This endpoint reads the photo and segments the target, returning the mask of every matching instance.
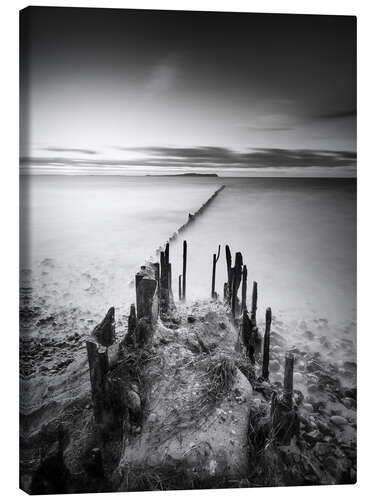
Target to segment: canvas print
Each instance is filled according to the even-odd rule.
[[[20,154],[20,488],[32,494],[354,484],[356,479],[356,18],[348,16],[29,7],[20,12],[21,149]]]

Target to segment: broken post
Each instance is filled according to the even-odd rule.
[[[231,252],[228,244],[225,248],[226,254],[227,273],[228,280],[228,284],[230,283],[231,271],[232,265],[232,261]]]
[[[154,320],[153,315],[153,308],[154,296],[156,292],[157,286],[157,280],[144,276],[139,282],[136,295],[137,301],[137,319],[146,318],[152,322]]]
[[[137,319],[135,305],[131,304],[130,308],[130,312],[128,318],[128,327],[127,332],[122,342],[122,344],[130,345],[134,345],[134,335],[137,324]]]
[[[242,284],[241,303],[241,312],[244,312],[246,308],[247,292],[247,268],[245,264],[243,267],[242,280]]]
[[[96,421],[99,425],[108,423],[111,421],[110,414],[111,409],[108,383],[107,376],[109,369],[109,363],[107,350],[100,346],[93,340],[87,340],[86,345],[88,357],[91,387],[92,398],[94,414]]]
[[[226,285],[227,285],[224,289],[224,299],[227,301],[228,305],[231,305],[231,292],[232,284],[231,286],[232,278],[232,261],[231,252],[229,246],[230,245],[226,245],[225,250],[226,254],[227,276],[227,281]]]
[[[262,377],[264,380],[268,380],[269,376],[269,359],[270,337],[270,332],[272,317],[272,313],[271,308],[267,308],[266,313],[266,322],[264,338],[263,351]]]
[[[112,306],[108,311],[102,322],[97,325],[94,329],[92,334],[99,343],[100,344],[106,347],[108,347],[114,343],[115,339],[115,310]]]
[[[160,307],[162,312],[165,313],[167,312],[169,305],[169,261],[166,259],[169,259],[169,246],[167,243],[165,252],[161,251],[160,254]]]
[[[299,434],[299,427],[300,423],[297,409],[293,404],[293,379],[294,357],[291,353],[287,353],[285,357],[284,384],[283,393],[282,397],[278,397],[276,393],[273,393],[271,404],[271,424],[273,433],[276,440],[279,444],[285,445],[289,445],[293,436]]]
[[[249,358],[251,363],[254,364],[255,362],[255,346],[253,332],[250,318],[249,317],[246,306],[245,307],[242,314],[242,340],[246,348],[246,353]]]
[[[242,273],[242,269],[243,261],[241,252],[236,252],[235,263],[234,269],[232,267],[231,274],[232,277],[231,282],[231,304],[232,316],[234,320],[236,316],[237,305],[238,299],[237,295],[241,280]]]
[[[217,254],[213,254],[213,259],[212,278],[211,297],[212,299],[216,299],[217,297],[217,295],[215,291],[216,271],[216,265],[219,259],[220,255],[220,245],[219,245]]]
[[[252,298],[251,317],[252,322],[255,327],[256,324],[256,318],[257,302],[258,296],[257,283],[255,280],[253,283]]]
[[[284,379],[283,398],[285,404],[288,408],[289,411],[291,411],[293,407],[293,379],[294,361],[294,357],[292,353],[287,353],[285,357]]]
[[[179,297],[180,302],[182,299],[182,275],[179,275],[178,281]]]
[[[171,264],[172,263],[168,262],[168,289],[170,298],[172,298],[172,269]]]
[[[186,240],[184,240],[183,245],[183,274],[182,293],[182,298],[184,302],[186,299],[186,274],[187,254],[187,244]]]
[[[224,283],[223,292],[223,296],[225,301],[229,300],[228,299],[228,283]]]

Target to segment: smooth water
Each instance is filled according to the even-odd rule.
[[[266,306],[271,306],[274,314],[289,324],[291,330],[302,321],[315,321],[321,330],[329,323],[344,330],[354,337],[356,316],[356,181],[352,179],[282,178],[225,178],[77,176],[22,176],[21,181],[21,284],[30,303],[41,308],[44,314],[57,315],[61,312],[78,311],[76,329],[81,330],[89,318],[101,318],[109,306],[114,305],[119,316],[125,318],[130,304],[134,299],[134,287],[129,285],[138,266],[151,256],[155,259],[155,250],[186,221],[189,212],[194,212],[222,183],[227,186],[183,235],[188,242],[187,297],[193,299],[209,297],[211,288],[212,255],[221,243],[221,254],[217,270],[216,289],[221,296],[226,272],[224,244],[229,244],[233,253],[240,250],[248,269],[249,297],[252,280],[257,280],[259,289],[258,315],[263,318]],[[177,280],[182,268],[182,237],[171,244],[170,252],[172,264],[174,295],[178,295]]]

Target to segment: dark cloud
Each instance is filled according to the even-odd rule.
[[[314,119],[325,119],[329,120],[334,119],[353,118],[356,117],[357,113],[356,109],[350,109],[346,110],[343,110],[329,113],[325,113],[314,115],[313,116]]]
[[[97,151],[89,149],[73,148],[50,147],[49,147],[45,148],[42,149],[44,150],[54,152],[73,153],[85,154],[90,155],[94,155],[98,154]]]
[[[238,127],[239,129],[243,131],[256,132],[258,131],[263,132],[269,132],[288,131],[295,130],[295,127],[286,126],[276,127],[258,127],[248,126],[244,126],[242,127]]]
[[[35,158],[27,157],[21,158],[21,165],[26,166],[52,166],[58,164],[73,167],[136,167],[167,167],[191,169],[208,168],[218,169],[233,168],[277,168],[296,167],[300,168],[319,167],[331,168],[338,167],[356,167],[356,152],[348,151],[341,151],[298,149],[256,148],[241,152],[226,148],[205,146],[193,148],[161,147],[130,148],[125,150],[139,153],[144,156],[137,159],[131,160],[75,160],[64,157]]]

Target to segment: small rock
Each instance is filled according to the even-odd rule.
[[[150,413],[150,415],[148,417],[148,422],[151,423],[155,423],[157,420],[157,415],[154,413]]]
[[[355,408],[356,406],[356,402],[353,398],[347,397],[345,397],[342,402],[348,408]]]
[[[270,370],[274,372],[279,372],[281,368],[281,367],[278,361],[276,360],[271,360],[269,364]]]
[[[313,408],[312,404],[308,403],[304,403],[303,406],[304,409],[309,412],[313,412]]]
[[[319,364],[315,361],[313,360],[309,362],[308,362],[306,367],[307,371],[311,372],[315,372],[320,370],[321,368]]]
[[[303,334],[303,336],[309,340],[313,340],[314,338],[314,333],[309,330],[306,330]]]
[[[315,393],[319,392],[319,391],[318,387],[314,384],[309,384],[307,387],[308,392],[311,393]]]
[[[343,426],[347,424],[347,420],[343,417],[339,415],[332,415],[330,418],[331,423],[332,423],[337,426]]]
[[[294,379],[293,379],[295,383],[302,383],[303,381],[303,376],[300,372],[296,372],[294,375]]]
[[[187,318],[188,323],[194,323],[196,320],[197,319],[193,316],[191,315],[190,314]]]
[[[131,390],[127,391],[127,404],[128,408],[134,412],[134,414],[139,414],[141,411],[141,401],[139,396],[134,390]]]
[[[317,442],[314,447],[313,450],[314,451],[316,455],[320,457],[328,454],[331,448],[331,445],[327,443],[321,442]]]

